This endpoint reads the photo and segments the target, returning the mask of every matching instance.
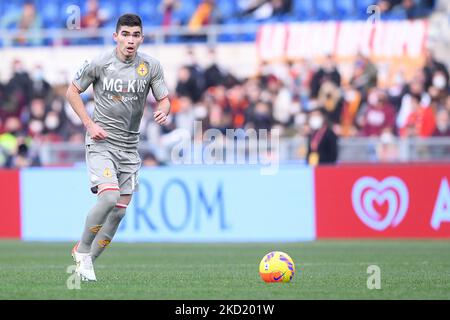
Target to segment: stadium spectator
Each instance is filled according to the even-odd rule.
[[[376,150],[377,158],[382,162],[393,162],[397,161],[400,153],[397,145],[395,142],[395,137],[390,129],[384,129],[380,136],[378,143],[376,145]]]
[[[18,136],[22,135],[22,125],[20,119],[16,117],[10,117],[6,119],[4,125],[3,132],[0,136],[0,148],[8,155],[13,155],[17,147],[17,142]]]
[[[256,130],[258,135],[260,130],[269,130],[273,127],[274,122],[272,114],[272,108],[270,103],[266,101],[259,101],[249,110],[246,122],[246,128],[251,128]]]
[[[223,70],[219,66],[217,62],[215,49],[211,47],[208,51],[208,58],[210,62],[209,66],[205,69],[203,76],[204,76],[204,83],[205,89],[219,85],[224,84],[226,76],[227,76],[227,72]]]
[[[408,19],[413,19],[422,18],[430,14],[434,5],[434,1],[428,1],[402,0],[401,3],[397,4],[393,7],[391,11],[392,13],[405,16]]]
[[[206,125],[206,129],[210,128],[219,130],[221,133],[226,134],[226,129],[231,128],[232,126],[232,116],[230,108],[224,108],[214,100],[211,100],[208,106],[207,111]]]
[[[238,84],[227,90],[227,99],[229,110],[230,108],[232,119],[232,128],[243,128],[245,124],[246,120],[247,108],[249,107],[249,103],[242,84]],[[271,95],[266,90],[266,96],[262,93],[259,99],[264,102],[270,102]]]
[[[13,44],[18,46],[29,45],[41,45],[43,42],[40,36],[40,32],[43,25],[42,20],[35,7],[34,1],[28,0],[23,3],[21,10],[12,10],[2,17],[0,24],[0,29],[11,29],[18,32],[17,33],[13,40]]]
[[[259,20],[265,20],[272,17],[277,16],[283,16],[289,14],[292,10],[292,0],[250,0],[248,1],[242,0],[237,2],[240,10],[241,11],[237,14],[242,17],[248,16],[254,19]]]
[[[6,93],[5,86],[1,81],[0,83],[0,122],[1,124],[2,117],[2,111],[4,103],[6,99]],[[1,125],[0,126],[0,134],[1,132]]]
[[[395,110],[388,100],[387,94],[382,89],[375,88],[370,91],[368,97],[367,106],[361,111],[362,113],[359,120],[359,124],[361,128],[361,135],[366,137],[375,136],[380,136],[384,132],[393,132],[395,127]]]
[[[445,109],[440,109],[436,114],[436,128],[433,133],[434,138],[435,137],[450,137],[450,121],[449,112]]]
[[[25,69],[21,60],[15,59],[12,66],[13,74],[11,78],[7,83],[4,90],[5,94],[5,99],[3,106],[0,110],[0,117],[7,118],[5,117],[13,116],[20,117],[20,116],[25,108],[30,102],[32,98],[33,92],[32,81],[28,73]]]
[[[44,74],[43,69],[41,65],[36,65],[33,70],[31,74],[32,88],[32,97],[35,98],[41,98],[46,100],[47,102],[50,98],[51,92],[52,89],[50,85],[46,80],[44,77]]]
[[[436,122],[433,108],[432,106],[424,107],[421,104],[421,96],[412,94],[410,97],[411,101],[411,112],[408,116],[404,125],[404,126],[399,128],[401,137],[428,137],[432,135],[435,130],[436,126]]]
[[[27,144],[23,140],[18,144],[16,152],[8,157],[5,164],[5,168],[19,168],[17,169],[24,168],[34,166],[41,166],[40,160],[38,156],[31,153]]]
[[[369,58],[360,53],[357,57],[354,64],[354,70],[353,75],[350,81],[351,86],[358,90],[362,95],[364,100],[365,100],[369,89],[377,86],[378,78],[378,71],[376,66],[371,62]]]
[[[317,101],[320,107],[324,107],[327,113],[327,117],[330,122],[335,130],[341,130],[335,127],[340,125],[342,111],[344,102],[344,98],[342,95],[342,91],[333,81],[328,81],[323,83],[320,89],[319,94]]]
[[[341,76],[338,70],[335,62],[333,56],[327,56],[324,62],[313,76],[311,80],[310,88],[311,90],[311,98],[317,98],[321,87],[323,83],[330,81],[339,87],[341,84]]]
[[[0,167],[13,168],[19,168],[31,166],[40,166],[40,161],[37,155],[31,154],[29,151],[29,146],[31,142],[30,138],[23,133],[23,127],[18,117],[10,117],[5,121],[4,132],[0,136]]]
[[[283,16],[291,13],[292,9],[292,0],[272,0],[270,1],[272,8],[272,16]]]
[[[178,0],[162,0],[158,8],[162,16],[162,20],[161,25],[165,28],[173,26],[182,25],[185,21],[183,21],[181,15],[177,14],[180,10],[182,3]]]
[[[103,26],[108,20],[108,16],[105,12],[101,10],[98,0],[87,0],[86,4],[87,8],[86,12],[81,18],[81,28],[92,29],[97,29]]]
[[[381,13],[386,13],[393,9],[396,6],[400,4],[401,4],[402,0],[379,0],[377,4],[380,9]]]
[[[339,127],[335,127],[335,133],[341,136],[345,137],[352,136],[356,136],[358,130],[355,123],[356,117],[358,113],[361,102],[362,97],[360,92],[351,87],[350,87],[345,90],[345,92],[343,104],[341,116],[341,122]]]
[[[431,50],[427,49],[425,52],[425,64],[423,68],[423,72],[425,76],[425,89],[427,90],[433,85],[438,87],[442,86],[449,87],[449,80],[450,76],[446,66],[435,58]],[[435,77],[438,72],[444,76],[443,82],[441,77]]]
[[[187,96],[179,96],[178,101],[179,106],[177,112],[173,114],[174,119],[173,120],[176,129],[182,129],[189,133],[192,136],[194,132],[194,126],[195,118],[194,107],[191,99]]]
[[[329,124],[327,117],[327,111],[323,108],[319,108],[311,111],[309,115],[308,123],[310,130],[308,137],[308,149],[306,157],[308,163],[313,166],[320,164],[331,164],[336,163],[338,156],[338,144],[337,146],[338,139]]]
[[[298,104],[294,103],[293,96],[292,92],[289,90],[288,86],[283,83],[280,79],[277,79],[276,84],[272,92],[273,96],[273,119],[281,131],[282,130],[291,124],[293,120],[295,113],[299,111],[300,108]]]
[[[200,98],[202,93],[201,89],[195,76],[191,73],[191,69],[185,66],[178,70],[178,78],[175,90],[178,96],[187,96],[193,101],[197,102]]]
[[[402,128],[406,126],[406,122],[414,107],[412,100],[413,96],[416,96],[420,98],[420,106],[424,108],[428,107],[431,103],[431,99],[429,95],[425,90],[424,85],[424,79],[419,72],[411,81],[408,86],[407,91],[402,98],[401,102],[401,106],[398,112],[396,122],[397,128]]]
[[[33,137],[42,135],[45,129],[44,121],[45,117],[46,108],[45,101],[39,98],[36,98],[31,101],[30,109],[28,129],[28,133]]]
[[[198,5],[190,19],[188,23],[189,29],[193,32],[197,32],[202,27],[207,25],[214,24],[219,22],[219,18],[215,11],[216,7],[215,0],[202,0]]]

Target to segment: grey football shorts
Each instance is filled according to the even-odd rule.
[[[86,145],[86,160],[92,192],[97,193],[99,184],[116,184],[119,186],[121,195],[128,195],[137,190],[138,184],[138,171],[141,166],[141,160],[137,150],[130,151],[118,149],[105,142],[100,142]]]

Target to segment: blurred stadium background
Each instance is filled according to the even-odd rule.
[[[142,122],[140,151],[143,159],[139,188],[117,235],[119,241],[184,242],[290,242],[334,238],[450,238],[450,93],[448,67],[450,63],[450,1],[440,0],[118,0],[10,0],[0,2],[0,165],[1,222],[0,237],[37,241],[73,241],[79,237],[86,213],[95,200],[89,193],[84,157],[84,129],[65,98],[66,89],[76,71],[85,60],[114,47],[112,37],[117,19],[122,13],[138,13],[143,19],[145,39],[140,50],[156,57],[163,65],[172,103],[172,112],[168,126],[160,127],[151,120],[154,98],[149,94],[147,111]],[[212,128],[225,133],[227,129],[277,129],[277,152],[264,155],[279,163],[278,173],[272,176],[261,175],[257,165],[223,166],[181,166],[173,164],[171,152],[183,131],[191,132],[193,141],[201,140],[205,131]],[[389,242],[372,259],[366,255],[383,242],[367,242],[358,247],[357,240],[337,249],[332,242],[317,245],[320,255],[314,256],[314,247],[285,245],[295,260],[301,256],[317,264],[331,262],[322,272],[354,272],[361,259],[389,265],[390,254],[399,257],[406,243],[391,245],[399,255],[389,252]],[[448,248],[448,240],[436,244],[420,241],[421,254],[408,247],[404,260],[396,262],[396,267],[413,271],[410,283],[392,296],[385,292],[385,297],[408,297],[414,290],[421,264],[424,258],[442,285],[434,291],[417,291],[417,297],[449,298],[448,291],[448,258],[437,259],[440,251]],[[317,134],[309,120],[316,109],[323,109],[329,134],[326,147],[320,149],[319,165],[309,156]],[[245,274],[253,275],[253,261],[266,250],[262,246],[242,249],[250,255]],[[362,297],[348,282],[325,298],[350,290],[341,297]],[[4,263],[20,245],[4,243]],[[89,111],[94,108],[92,90],[81,95]],[[354,268],[347,269],[336,260],[345,259],[347,249],[355,253],[348,261]],[[225,247],[220,262],[226,263],[237,247]],[[192,298],[221,297],[210,284],[214,293],[197,292]],[[261,298],[289,296],[273,292],[264,296],[256,286],[254,294]],[[242,144],[237,153],[248,155],[250,146]],[[327,253],[335,250],[343,254],[328,261]],[[187,246],[179,250],[168,247],[182,259]],[[323,288],[336,287],[331,278],[322,284]],[[199,144],[192,152],[200,155],[206,146]],[[192,256],[201,255],[201,247],[193,247]],[[166,247],[155,247],[160,260]],[[49,247],[36,248],[51,257]],[[123,253],[131,248],[119,244],[117,248]],[[290,297],[300,297],[295,288],[291,288]],[[12,263],[26,262],[24,255]],[[143,258],[133,251],[135,262]],[[195,121],[201,121],[202,128],[194,127]],[[121,259],[112,252],[109,259]],[[308,297],[325,297],[317,293]],[[283,249],[281,245],[266,247]]]
[[[306,112],[318,106],[326,106],[334,133],[340,136],[338,162],[381,162],[448,161],[449,129],[448,71],[447,6],[447,1],[377,1],[373,0],[273,1],[152,1],[68,1],[2,1],[0,5],[1,26],[0,117],[1,147],[0,164],[5,167],[70,165],[84,161],[83,130],[64,98],[65,89],[77,68],[87,59],[113,45],[112,35],[118,15],[134,11],[142,16],[146,35],[143,50],[158,57],[165,67],[165,75],[171,91],[174,114],[172,124],[160,130],[146,116],[141,127],[143,145],[150,163],[170,162],[169,152],[175,128],[193,129],[193,119],[203,120],[205,128],[281,128],[280,162],[302,162],[306,158],[308,129]],[[420,96],[418,113],[412,112],[411,95]],[[88,92],[84,97],[88,107],[92,108],[92,96]],[[369,102],[369,95],[373,102],[380,101],[378,108]],[[380,25],[375,29],[375,22],[379,15]]]

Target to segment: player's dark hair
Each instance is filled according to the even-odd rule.
[[[134,14],[125,14],[121,16],[120,16],[117,22],[116,27],[116,32],[118,33],[121,26],[126,26],[130,27],[139,26],[141,29],[142,31],[142,21],[140,17],[138,15]]]

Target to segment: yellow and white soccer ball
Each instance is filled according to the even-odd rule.
[[[260,275],[263,281],[268,282],[290,282],[295,274],[295,266],[293,261],[289,255],[283,252],[279,251],[274,251],[269,253],[264,256],[260,263],[259,270]]]

